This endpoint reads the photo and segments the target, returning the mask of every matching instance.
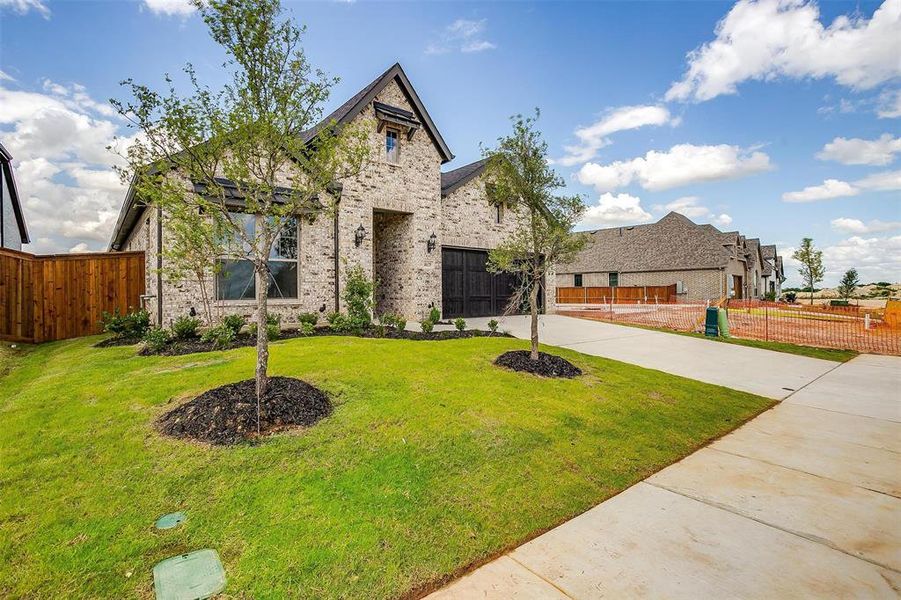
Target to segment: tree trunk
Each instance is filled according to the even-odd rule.
[[[813,280],[812,277],[809,281],[810,296],[809,301],[810,305],[813,305],[814,301],[814,287]]]
[[[207,326],[214,326],[212,313],[211,302],[210,298],[207,292],[206,281],[206,275],[205,271],[202,271],[196,275],[200,289],[203,308]]]
[[[531,360],[537,361],[539,357],[538,342],[539,342],[538,323],[538,309],[537,304],[539,285],[538,281],[533,281],[532,288],[530,291],[530,304],[531,326],[531,349],[530,356]]]
[[[268,360],[269,356],[267,323],[268,311],[267,301],[268,297],[268,265],[264,262],[255,268],[255,272],[257,291],[257,338],[256,342],[257,356],[255,375],[256,383],[257,417],[257,433],[260,434],[261,402],[267,390],[268,380]]]

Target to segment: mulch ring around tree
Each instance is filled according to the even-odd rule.
[[[255,380],[250,379],[212,389],[164,414],[157,421],[157,429],[165,435],[177,438],[198,441],[216,445],[232,445],[257,437],[257,410],[255,388]],[[331,413],[332,405],[326,394],[317,388],[301,380],[287,377],[270,377],[266,394],[261,402],[260,419],[260,433],[264,434],[290,427],[311,426]]]
[[[505,352],[494,361],[496,365],[516,371],[525,372],[545,377],[558,377],[571,378],[581,375],[582,371],[564,358],[542,352],[539,352],[539,360],[531,360],[529,350]]]
[[[333,336],[338,335],[368,338],[418,340],[421,341],[434,341],[483,337],[512,337],[508,334],[499,332],[492,333],[487,331],[477,330],[424,332],[410,331],[405,330],[399,331],[393,328],[386,328],[381,336],[378,328],[374,327],[358,332],[337,332],[326,326],[316,328],[312,334],[305,335],[298,329],[286,329],[282,330],[278,339],[273,341],[303,337]],[[228,346],[218,348],[214,346],[213,342],[205,342],[200,339],[186,340],[176,340],[169,343],[160,352],[152,352],[144,347],[139,353],[146,356],[155,355],[176,356],[197,353],[231,349],[256,345],[256,337],[242,332]]]

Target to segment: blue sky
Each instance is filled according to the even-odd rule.
[[[479,143],[490,144],[509,129],[509,115],[538,108],[552,159],[571,192],[583,194],[589,207],[582,229],[648,222],[675,208],[694,219],[777,244],[785,256],[802,236],[810,236],[826,251],[827,283],[834,283],[845,268],[857,267],[865,280],[901,278],[901,1],[811,3],[772,0],[763,2],[445,3],[374,3],[364,2],[287,2],[290,15],[308,27],[305,47],[313,64],[341,78],[329,105],[337,105],[398,60],[402,64],[456,157],[448,169],[479,158]],[[123,196],[104,148],[116,133],[128,135],[105,101],[123,94],[117,83],[127,77],[155,85],[190,59],[205,83],[222,84],[221,53],[208,37],[199,19],[178,0],[106,1],[0,0],[0,139],[18,160],[17,171],[36,252],[104,249]]]

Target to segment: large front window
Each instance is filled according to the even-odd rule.
[[[268,297],[278,299],[293,299],[298,297],[298,224],[296,219],[292,217],[287,220],[280,234],[273,244],[268,261],[270,273],[268,288]],[[253,264],[247,259],[222,258],[219,263],[221,268],[217,276],[217,299],[222,300],[255,300],[257,293]],[[259,217],[255,215],[236,213],[231,215],[234,220],[242,222],[247,236],[253,238]],[[246,251],[246,246],[238,240],[232,254]]]

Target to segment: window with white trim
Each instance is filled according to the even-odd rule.
[[[385,146],[386,158],[387,162],[395,164],[399,163],[400,141],[399,131],[391,128],[386,128]]]
[[[269,299],[294,299],[298,297],[298,223],[296,218],[290,217],[286,222],[281,232],[272,245],[268,262],[270,273],[269,282],[267,290]],[[217,274],[216,285],[217,299],[235,301],[256,299],[257,291],[252,261],[246,259],[224,258],[219,261],[220,269]],[[233,219],[243,223],[245,233],[249,239],[254,237],[259,216],[242,213],[230,213]],[[239,247],[232,255],[240,254],[247,251],[246,245],[238,240]]]

